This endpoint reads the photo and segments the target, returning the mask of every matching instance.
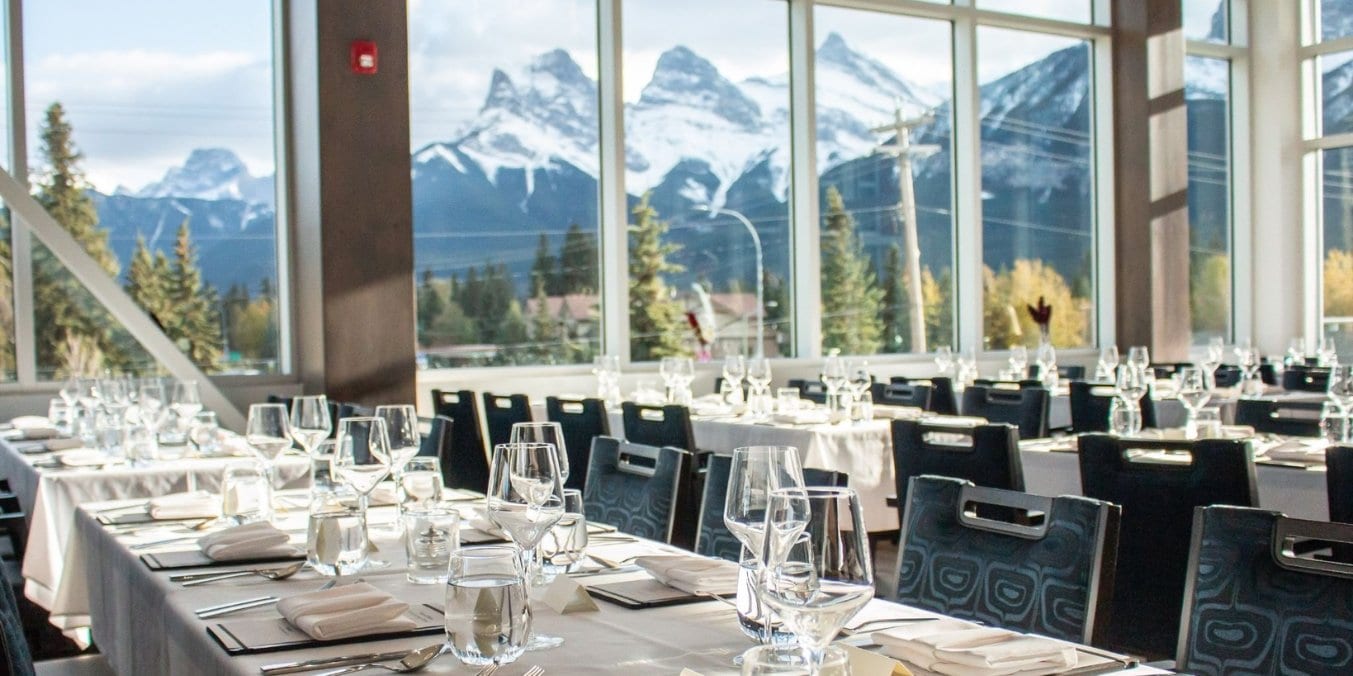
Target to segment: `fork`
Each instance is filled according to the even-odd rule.
[[[498,671],[499,665],[495,663],[490,663],[477,672],[476,672],[474,676],[490,676]]]
[[[545,673],[545,669],[538,665],[532,667],[522,676],[541,676]]]

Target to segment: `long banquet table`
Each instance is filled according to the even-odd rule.
[[[226,465],[237,458],[188,458],[137,465],[114,463],[100,466],[48,468],[35,466],[35,462],[53,460],[54,453],[22,453],[15,443],[0,438],[0,476],[7,478],[28,519],[29,531],[22,571],[25,581],[25,596],[49,612],[52,624],[71,634],[88,625],[87,613],[71,603],[72,588],[84,582],[84,559],[69,550],[76,511],[80,505],[101,501],[150,497],[184,491],[191,485],[203,490],[217,491]],[[308,485],[309,460],[284,456],[276,463],[280,487]]]
[[[284,596],[317,589],[322,579],[309,570],[280,582],[248,578],[190,588],[169,581],[170,572],[151,572],[127,546],[137,539],[115,535],[98,522],[92,512],[103,505],[90,505],[80,510],[76,522],[77,554],[87,559],[89,602],[95,640],[117,673],[142,675],[167,674],[257,674],[264,665],[303,659],[412,649],[441,642],[442,635],[425,635],[231,657],[206,632],[207,623],[193,614],[195,608],[263,595]],[[598,600],[599,611],[562,615],[533,602],[534,625],[538,630],[565,638],[564,646],[544,652],[528,652],[501,673],[517,676],[536,663],[546,667],[548,676],[595,674],[677,674],[686,668],[708,676],[738,673],[730,660],[752,645],[739,631],[734,611],[722,602],[714,601],[632,611]],[[376,533],[381,556],[394,564],[388,568],[362,574],[364,580],[408,602],[440,604],[442,586],[415,586],[405,582],[403,550],[393,538]],[[856,619],[929,613],[875,598]],[[426,674],[470,674],[476,672],[447,655],[431,665]],[[268,606],[229,615],[233,619],[276,617],[275,608]],[[296,536],[303,541],[303,522],[293,518],[278,525]],[[645,574],[620,572],[586,580],[615,581]],[[1139,667],[1121,673],[1166,673],[1155,669]]]

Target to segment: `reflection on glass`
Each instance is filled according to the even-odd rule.
[[[729,353],[756,354],[758,311],[764,312],[764,354],[770,357],[792,355],[789,202],[790,161],[788,16],[787,3],[763,1],[729,3],[725,0],[637,0],[624,5],[625,183],[631,199],[630,231],[631,357],[640,362],[675,354],[709,360]],[[764,268],[760,307],[757,296],[757,258]],[[714,17],[718,20],[692,21],[692,16]]]
[[[979,9],[1026,15],[1058,20],[1087,23],[1091,20],[1091,0],[1043,0],[1039,2],[1030,2],[1030,0],[976,0]]]
[[[1320,0],[1321,28],[1321,39],[1328,40],[1353,35],[1353,3],[1348,0]]]
[[[546,3],[410,2],[409,66],[417,336],[421,367],[569,363],[587,363],[598,352],[601,324],[599,296],[597,179],[599,172],[595,3],[590,0],[568,0]]]
[[[85,0],[32,0],[23,3],[26,89],[35,196],[195,362],[209,372],[238,373],[276,372],[279,354],[274,157],[272,3],[260,0],[224,4],[157,0],[128,4],[93,3]],[[35,244],[32,254],[38,377],[48,379],[101,370],[150,370],[154,362],[44,247]]]
[[[1323,336],[1333,340],[1340,355],[1353,354],[1353,148],[1339,148],[1322,151],[1323,179],[1322,183],[1323,261]]]
[[[1186,40],[1220,43],[1228,43],[1229,29],[1228,20],[1229,0],[1183,0],[1183,25]]]
[[[1322,133],[1326,135],[1353,132],[1353,52],[1340,52],[1317,57],[1317,68],[1321,75],[1321,109]]]
[[[984,338],[987,349],[998,350],[1017,344],[1036,347],[1041,333],[1026,309],[1041,298],[1052,307],[1051,338],[1056,348],[1086,346],[1094,343],[1094,274],[1093,105],[1088,41],[994,28],[978,28],[982,160]]]
[[[817,142],[822,211],[822,330],[824,351],[835,348],[846,354],[923,352],[953,341],[953,229],[951,149],[952,26],[949,22],[819,6],[815,13]]]
[[[1188,120],[1188,194],[1190,225],[1190,300],[1194,344],[1206,344],[1214,337],[1230,339],[1231,309],[1230,128],[1230,64],[1227,60],[1188,56],[1185,69],[1185,90]]]

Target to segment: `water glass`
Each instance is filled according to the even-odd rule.
[[[793,645],[765,645],[754,647],[742,654],[741,676],[849,676],[851,673],[848,654],[841,648],[834,646],[827,648],[823,655],[822,662],[815,671],[807,651]]]
[[[778,412],[790,414],[796,413],[800,407],[800,393],[797,388],[789,387],[777,388],[776,395],[776,407]]]
[[[271,517],[271,488],[266,470],[255,462],[233,462],[226,467],[222,481],[222,493],[223,517],[236,523],[243,523],[255,521],[268,521]]]
[[[314,570],[324,576],[344,576],[357,573],[366,565],[369,545],[366,523],[366,514],[356,493],[344,486],[334,491],[314,493],[310,502],[307,535],[307,561]]]
[[[57,429],[59,433],[69,433],[70,429],[70,415],[71,407],[61,398],[50,398],[47,414],[48,419],[53,427]]]
[[[1142,427],[1140,408],[1135,402],[1119,397],[1114,397],[1110,405],[1109,414],[1109,428],[1112,433],[1118,436],[1130,436],[1139,433]]]
[[[122,457],[122,443],[124,431],[124,426],[121,416],[107,411],[101,411],[96,415],[95,436],[98,450],[111,458]]]
[[[573,571],[585,561],[588,542],[587,522],[583,506],[582,492],[577,489],[563,489],[565,513],[542,541],[541,549],[547,569],[552,566],[565,572]]]
[[[422,509],[406,511],[401,517],[404,533],[405,548],[408,561],[407,578],[409,582],[416,584],[446,583],[450,554],[459,547],[459,512],[450,506],[443,504],[434,504]]]
[[[220,429],[216,413],[209,411],[204,411],[194,415],[189,434],[191,442],[195,445],[200,456],[209,457],[214,455],[221,450],[219,434]]]
[[[1222,438],[1223,424],[1219,407],[1205,407],[1199,409],[1195,416],[1196,438],[1205,439]]]
[[[425,456],[411,458],[406,464],[399,480],[397,502],[400,514],[426,509],[434,503],[441,501],[443,490],[443,482],[438,458]]]
[[[792,643],[795,636],[785,630],[783,624],[773,612],[763,604],[757,591],[760,578],[760,564],[758,559],[747,546],[743,545],[740,556],[740,565],[736,601],[738,621],[743,633],[757,642],[765,644],[777,644]],[[771,623],[768,631],[765,622]]]
[[[531,632],[532,617],[527,596],[524,570],[515,548],[510,546],[459,547],[449,558],[444,611],[447,642],[452,653],[465,664],[477,666],[511,663],[522,655]]]
[[[1340,444],[1351,439],[1349,435],[1353,435],[1353,425],[1353,421],[1337,403],[1327,401],[1322,404],[1320,418],[1320,427],[1322,437],[1331,444]]]

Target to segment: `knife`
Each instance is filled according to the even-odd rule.
[[[279,676],[285,674],[297,673],[321,668],[349,666],[366,662],[379,662],[402,658],[409,653],[406,650],[392,652],[367,654],[363,655],[321,658],[262,666],[260,672],[265,676]]]
[[[194,614],[201,619],[206,619],[239,611],[267,605],[275,602],[279,599],[274,596],[264,596],[225,604],[197,609]]]

